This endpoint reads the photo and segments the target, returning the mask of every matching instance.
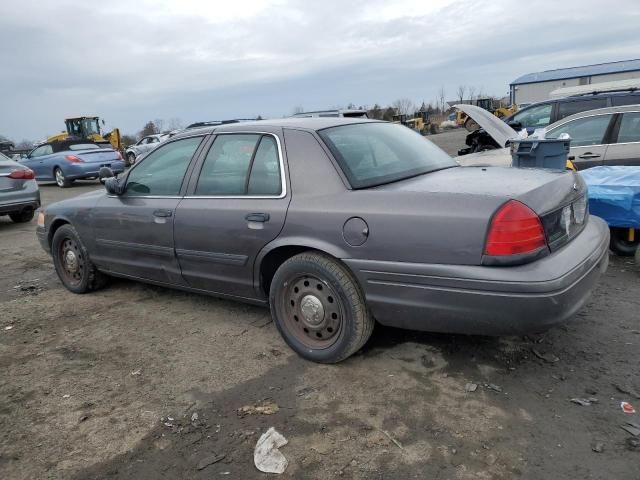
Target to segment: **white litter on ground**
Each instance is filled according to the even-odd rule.
[[[254,462],[257,469],[266,473],[275,473],[280,474],[284,472],[288,465],[288,461],[278,449],[287,444],[288,440],[282,435],[276,431],[274,427],[270,427],[259,439],[254,450]]]

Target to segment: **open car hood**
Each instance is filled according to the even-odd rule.
[[[486,110],[473,105],[463,104],[458,104],[453,107],[463,112],[471,118],[495,140],[501,147],[505,147],[508,140],[513,138],[517,138],[517,132],[497,117]]]

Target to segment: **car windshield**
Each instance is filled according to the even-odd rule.
[[[97,149],[101,148],[98,145],[94,144],[73,144],[68,146],[69,150],[86,150]]]
[[[457,166],[452,158],[430,141],[405,126],[387,123],[364,123],[331,127],[318,132],[332,152],[353,188],[365,188],[400,180],[437,170]]]

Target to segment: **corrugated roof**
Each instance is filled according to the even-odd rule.
[[[629,60],[574,67],[551,70],[527,74],[520,77],[513,81],[511,85],[541,82],[565,79],[597,75],[616,73],[640,70],[640,59]]]

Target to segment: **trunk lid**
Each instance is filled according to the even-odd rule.
[[[15,170],[26,170],[26,167],[10,159],[6,159],[0,158],[0,192],[5,192],[21,190],[25,181],[29,181],[30,180],[15,179],[9,178],[8,175]]]
[[[380,190],[413,193],[425,192],[434,193],[443,193],[468,197],[469,209],[474,209],[474,203],[488,197],[493,198],[499,206],[511,199],[519,201],[528,206],[541,218],[550,250],[552,251],[564,245],[583,229],[587,216],[586,201],[587,187],[581,176],[575,171],[558,171],[538,169],[519,169],[495,167],[454,167],[375,188]],[[491,218],[486,218],[487,227]]]
[[[69,152],[69,154],[74,155],[79,158],[85,163],[103,163],[111,161],[120,160],[119,154],[115,150],[111,149],[104,149],[100,149],[82,150],[77,150]]]

